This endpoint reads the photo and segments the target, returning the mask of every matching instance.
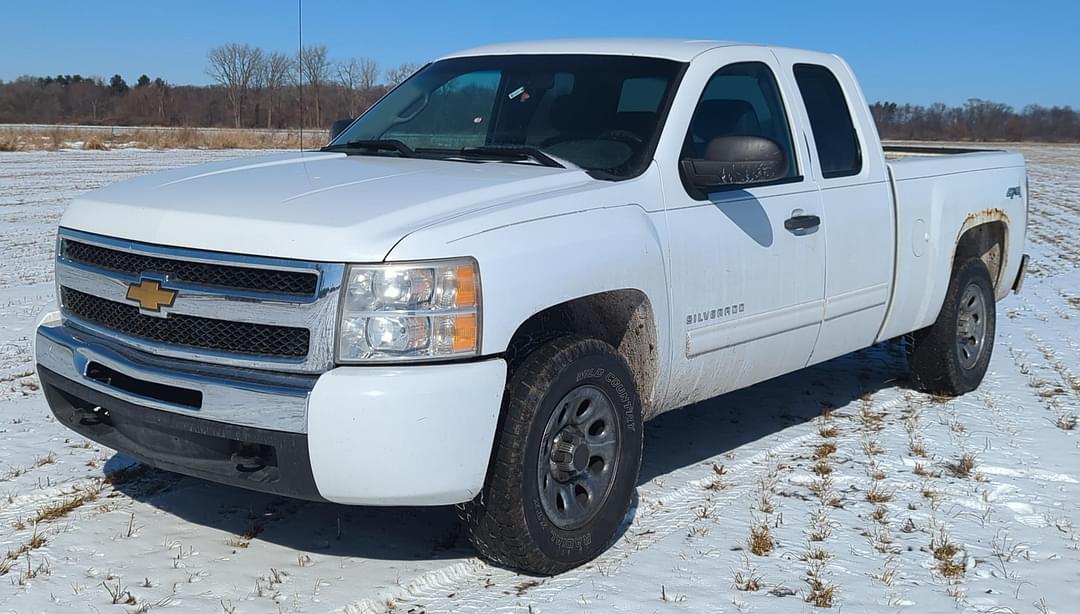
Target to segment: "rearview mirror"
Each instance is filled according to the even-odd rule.
[[[780,145],[768,138],[757,136],[723,136],[712,139],[706,146],[703,159],[690,158],[680,161],[685,181],[702,193],[719,188],[742,186],[769,182],[784,178],[788,170],[788,159]]]
[[[354,118],[347,118],[334,121],[330,128],[329,135],[329,141],[331,142],[340,134],[354,121]]]

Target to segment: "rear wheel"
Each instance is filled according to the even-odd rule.
[[[920,388],[932,393],[947,395],[960,395],[975,389],[981,382],[986,372],[991,357],[996,327],[996,309],[992,281],[987,267],[980,259],[971,258],[957,264],[952,275],[942,308],[934,324],[911,335],[908,345],[908,359],[913,378]]]
[[[461,508],[470,539],[483,556],[499,564],[533,573],[555,574],[583,564],[603,552],[614,539],[630,505],[638,477],[642,444],[641,404],[628,365],[609,344],[591,339],[564,337],[543,344],[518,363],[509,378],[489,474],[481,495]]]

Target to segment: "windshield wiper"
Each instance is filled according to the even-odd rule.
[[[477,158],[498,159],[514,161],[531,160],[543,166],[555,168],[566,168],[565,165],[537,147],[524,145],[486,145],[482,146],[465,147],[458,149],[438,149],[432,148],[418,149],[416,153],[427,153],[467,158]]]
[[[403,157],[416,157],[416,152],[406,144],[396,139],[362,139],[324,147],[320,151],[340,151],[347,150],[382,151],[394,151],[398,153]]]

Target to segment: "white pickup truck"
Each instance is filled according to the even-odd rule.
[[[587,561],[608,547],[625,518],[637,483],[645,421],[664,412],[907,334],[913,380],[938,394],[961,394],[977,387],[986,371],[995,335],[995,303],[1022,284],[1028,194],[1023,156],[1005,152],[956,152],[887,162],[867,106],[849,66],[832,54],[722,42],[612,39],[549,41],[492,46],[458,52],[426,65],[338,134],[324,149],[216,163],[136,178],[75,198],[60,223],[55,269],[60,311],[44,316],[36,334],[36,364],[51,410],[70,429],[155,467],[252,489],[307,499],[362,505],[459,505],[476,549],[491,561],[536,573],[557,573]]]

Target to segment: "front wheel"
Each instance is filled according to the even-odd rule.
[[[993,284],[987,267],[979,258],[969,258],[955,267],[940,314],[934,324],[911,335],[908,345],[908,359],[913,379],[924,390],[931,393],[954,396],[970,392],[980,384],[988,368],[995,336],[996,316]]]
[[[614,539],[624,519],[636,487],[642,450],[642,410],[631,372],[625,362],[609,344],[593,339],[560,337],[534,350],[515,368],[508,381],[489,474],[481,495],[461,508],[470,539],[483,556],[499,564],[532,573],[557,574],[580,565],[602,553]]]

